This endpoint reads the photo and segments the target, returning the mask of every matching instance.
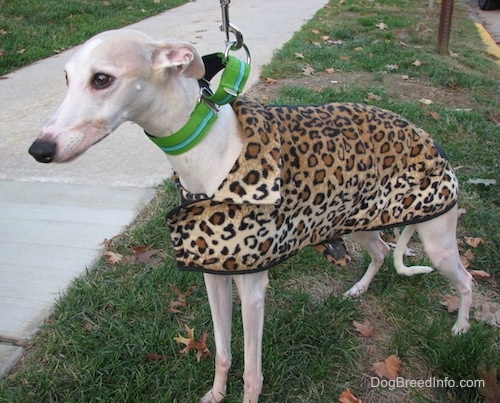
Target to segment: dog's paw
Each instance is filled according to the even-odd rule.
[[[361,295],[365,293],[368,287],[363,284],[357,283],[356,284],[343,294],[344,298],[357,298],[361,296]]]
[[[462,334],[467,333],[470,328],[470,324],[468,320],[466,319],[460,320],[462,319],[458,319],[454,325],[452,329],[452,334],[455,336]]]

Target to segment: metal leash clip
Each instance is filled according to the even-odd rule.
[[[222,13],[222,23],[220,27],[221,31],[225,32],[226,39],[225,37],[226,48],[224,54],[227,60],[230,50],[234,51],[238,50],[242,48],[245,50],[247,57],[247,63],[250,64],[251,60],[249,49],[247,47],[244,43],[243,36],[240,30],[230,22],[229,17],[229,8],[230,0],[220,0],[221,7]],[[230,39],[230,34],[234,34],[236,40],[232,41]]]

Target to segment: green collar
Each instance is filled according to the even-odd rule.
[[[187,152],[201,142],[215,122],[218,117],[218,106],[230,103],[241,93],[248,78],[250,71],[250,65],[235,57],[229,56],[222,54],[217,54],[208,56],[210,57],[217,56],[219,65],[224,69],[220,81],[217,91],[213,94],[209,93],[207,94],[208,88],[201,88],[201,95],[198,103],[191,115],[189,120],[180,130],[169,136],[165,137],[155,137],[147,133],[148,137],[168,155],[178,155]]]

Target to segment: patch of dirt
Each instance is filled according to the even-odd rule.
[[[306,87],[321,90],[329,87],[340,90],[344,87],[381,88],[388,94],[391,99],[416,102],[420,99],[430,99],[435,103],[444,105],[448,108],[455,109],[463,109],[472,108],[476,105],[470,95],[463,91],[436,87],[422,80],[395,74],[387,74],[383,76],[383,80],[376,79],[374,74],[365,72],[336,72],[331,74],[323,72],[317,74],[298,78],[282,79],[270,84],[262,81],[256,84],[247,92],[248,96],[264,100],[274,98],[282,88],[291,87]]]

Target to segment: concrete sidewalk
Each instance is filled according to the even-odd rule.
[[[54,304],[74,278],[83,275],[102,254],[102,240],[115,236],[134,219],[137,213],[154,195],[156,186],[171,174],[171,169],[163,153],[148,140],[137,126],[127,123],[75,162],[62,165],[41,165],[28,155],[27,150],[42,126],[62,101],[65,93],[64,65],[73,51],[69,51],[8,75],[0,81],[0,133],[2,146],[0,150],[0,377],[8,373],[22,355],[24,342],[34,335],[49,314]],[[274,50],[282,46],[327,0],[290,1],[286,0],[247,0],[231,2],[230,19],[242,32],[252,55],[252,73],[248,87],[257,81],[261,67],[271,59]],[[198,0],[131,26],[156,38],[173,37],[195,44],[202,54],[224,51],[224,35],[217,29],[221,19],[219,2],[215,0]]]

